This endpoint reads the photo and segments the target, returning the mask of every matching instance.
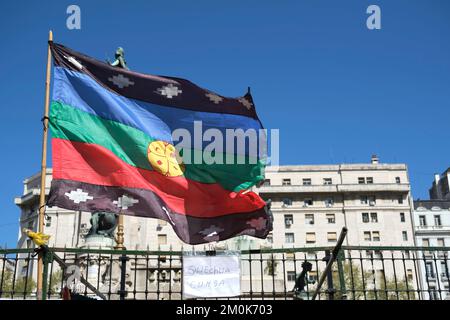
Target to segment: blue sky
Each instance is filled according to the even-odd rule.
[[[183,77],[224,95],[239,96],[251,86],[258,112],[266,128],[280,128],[280,160],[282,164],[310,164],[368,162],[372,153],[378,154],[382,162],[408,163],[414,197],[425,199],[434,174],[450,166],[450,132],[448,124],[450,117],[450,2],[445,0],[414,0],[274,1],[221,1],[120,1],[10,1],[2,3],[0,27],[2,37],[0,91],[2,118],[0,130],[2,181],[0,188],[0,245],[16,246],[19,211],[12,200],[23,192],[22,180],[40,170],[41,143],[47,35],[49,29],[53,29],[55,41],[100,59],[112,58],[117,46],[124,46],[130,68],[141,72]],[[382,15],[382,30],[366,29],[366,8],[371,4],[380,5]],[[67,30],[66,25],[66,7],[75,3],[81,7],[81,30]]]

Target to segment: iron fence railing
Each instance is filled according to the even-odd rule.
[[[394,300],[428,300],[432,299],[441,300],[450,298],[449,280],[449,257],[450,247],[363,247],[343,246],[337,254],[337,259],[328,272],[324,274],[327,263],[327,254],[335,248],[321,247],[245,250],[240,251],[241,261],[241,295],[232,299],[282,299],[286,300],[299,299],[312,299],[323,274],[324,284],[317,293],[317,299]],[[44,293],[46,299],[61,299],[65,287],[69,288],[78,298],[85,297],[110,300],[129,299],[182,299],[182,271],[183,251],[93,250],[95,249],[52,248],[44,256],[45,276]],[[36,299],[37,257],[32,249],[9,249],[0,251],[0,299]]]

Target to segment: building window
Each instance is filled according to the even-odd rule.
[[[308,283],[310,284],[314,284],[317,280],[318,279],[317,276],[317,271],[310,271],[308,274]]]
[[[364,234],[364,240],[367,241],[371,241],[371,232],[369,231],[365,231]]]
[[[363,223],[368,223],[369,221],[369,213],[365,212],[363,212],[362,215],[362,219]]]
[[[400,185],[401,181],[400,177],[396,177],[395,180],[398,185],[399,183]]]
[[[427,226],[426,219],[427,218],[423,215],[422,215],[420,216],[419,217],[419,223],[421,227],[423,227]]]
[[[366,196],[361,196],[360,199],[360,203],[366,205],[368,204],[368,197]]]
[[[422,241],[422,246],[424,247],[428,247],[430,246],[430,242],[428,238],[423,238]]]
[[[374,196],[361,196],[360,199],[360,203],[364,205],[370,204],[368,205],[373,206],[376,204],[376,197]]]
[[[445,247],[445,239],[443,238],[438,238],[437,241],[437,246],[440,247]]]
[[[270,186],[271,184],[271,183],[270,179],[265,179],[263,185],[264,186]]]
[[[401,222],[405,222],[405,213],[401,212],[400,215],[400,220]]]
[[[380,233],[377,231],[373,231],[372,234],[372,240],[375,241],[380,241]]]
[[[430,300],[439,300],[439,296],[437,290],[435,289],[431,289],[429,292],[430,296]]]
[[[52,218],[51,216],[45,215],[45,225],[46,227],[50,227],[51,226]]]
[[[290,198],[283,198],[282,201],[282,205],[285,206],[291,206],[292,204],[292,199]]]
[[[296,281],[296,276],[295,271],[287,271],[287,281],[294,282]]]
[[[434,278],[435,276],[434,271],[433,264],[430,260],[429,262],[426,262],[426,276],[430,278]]]
[[[377,213],[375,212],[371,212],[370,214],[371,222],[377,223],[378,221]]]
[[[314,215],[312,214],[305,214],[305,224],[309,225],[313,225],[314,223]]]
[[[315,243],[316,241],[316,234],[313,232],[309,233],[306,233],[306,243],[311,244],[311,243]]]
[[[404,199],[403,201],[403,196],[399,196],[398,200],[398,204],[403,204],[403,203]]]
[[[284,218],[285,226],[286,228],[290,228],[293,223],[293,215],[289,214],[287,215],[285,215]]]
[[[295,242],[294,233],[285,233],[285,243],[293,243]]]
[[[326,214],[326,219],[327,217],[328,224],[334,224],[335,222],[335,214]]]
[[[407,231],[402,231],[402,235],[403,241],[408,241],[408,238]]]
[[[167,225],[167,222],[164,220],[158,220],[158,226],[162,227]]]
[[[410,251],[409,250],[405,250],[404,253],[404,255],[406,259],[410,259]]]
[[[317,260],[317,253],[314,251],[310,251],[306,253],[307,260]]]
[[[167,243],[167,235],[163,234],[159,234],[158,237],[158,244],[161,245],[166,245]]]
[[[441,220],[441,216],[440,215],[436,215],[435,214],[434,219],[435,226],[440,227],[442,226]]]
[[[326,207],[330,207],[334,205],[334,199],[332,198],[326,198],[324,202]]]
[[[304,207],[312,206],[313,205],[313,201],[312,198],[307,198],[305,199],[304,200]]]
[[[291,179],[282,179],[282,185],[285,186],[290,186],[291,184]]]
[[[327,234],[327,238],[328,242],[336,242],[337,240],[337,233],[335,232],[328,232]]]
[[[371,250],[366,250],[366,256],[369,258],[373,258],[375,257],[376,259],[380,259],[382,258],[382,254],[381,251],[377,250],[373,251]]]
[[[447,266],[446,261],[440,261],[440,265],[441,277],[443,278],[447,278],[448,276],[447,271],[448,273],[447,268]]]
[[[324,178],[323,180],[323,184],[326,185],[332,185],[332,178]]]
[[[309,178],[305,178],[301,181],[303,181],[303,185],[311,185],[312,183],[311,184],[311,179]]]
[[[407,276],[408,282],[412,282],[413,280],[413,273],[412,269],[407,269]]]
[[[373,184],[373,177],[358,177],[358,184]]]

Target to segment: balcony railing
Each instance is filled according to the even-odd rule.
[[[415,227],[416,230],[420,232],[421,231],[438,231],[440,230],[445,231],[449,231],[450,229],[450,225],[419,225]]]

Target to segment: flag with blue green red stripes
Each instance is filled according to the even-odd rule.
[[[263,127],[256,113],[251,93],[237,98],[229,98],[202,88],[185,79],[144,74],[112,66],[58,44],[50,42],[54,61],[53,91],[49,119],[52,141],[53,178],[47,205],[74,210],[93,212],[99,211],[161,219],[169,222],[181,240],[190,244],[218,241],[241,235],[265,238],[272,228],[272,218],[265,202],[249,188],[264,181],[267,143]]]

